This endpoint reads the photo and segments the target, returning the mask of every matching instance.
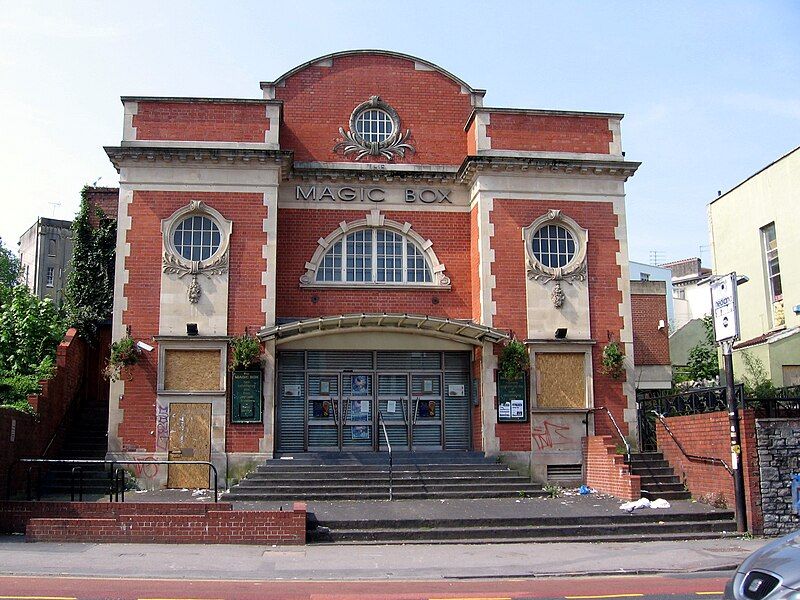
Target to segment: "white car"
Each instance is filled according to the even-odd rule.
[[[733,578],[727,583],[724,593],[724,600],[800,600],[800,530],[773,541],[761,548],[748,557],[738,568]]]

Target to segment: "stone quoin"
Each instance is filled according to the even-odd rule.
[[[388,51],[366,50],[335,53],[300,65],[262,87],[262,99],[124,97],[123,140],[105,151],[120,174],[119,211],[113,338],[129,336],[149,346],[111,387],[108,458],[210,460],[224,478],[239,478],[268,457],[312,451],[386,451],[379,413],[395,450],[480,451],[529,468],[534,481],[582,471],[582,441],[589,435],[616,435],[608,417],[592,408],[608,407],[625,435],[636,436],[631,297],[628,266],[624,184],[640,164],[625,160],[620,137],[621,114],[484,107],[484,93],[427,60]],[[205,487],[208,476],[204,466],[155,467],[141,472],[140,486]],[[524,344],[531,362],[522,386],[497,386],[501,349],[513,338]],[[262,350],[258,377],[231,375],[232,337],[256,335]],[[603,347],[617,341],[626,356],[623,376],[610,377],[601,371]]]

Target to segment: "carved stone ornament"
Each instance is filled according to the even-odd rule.
[[[560,284],[564,282],[572,284],[586,280],[587,271],[586,250],[588,239],[588,231],[580,226],[575,221],[558,210],[553,209],[536,219],[528,226],[523,229],[523,239],[525,244],[526,258],[526,274],[528,279],[536,281],[544,285],[555,282],[555,286],[551,293],[551,299],[555,308],[561,308],[565,300],[565,294]],[[533,251],[532,238],[545,225],[557,225],[563,227],[571,233],[575,242],[575,253],[571,260],[563,267],[550,267],[543,264],[536,258]]]
[[[551,293],[551,297],[554,307],[559,309],[563,306],[565,299],[565,295],[559,283],[557,282]]]
[[[400,120],[398,114],[392,107],[381,100],[379,96],[373,95],[370,99],[357,106],[351,115],[349,122],[349,131],[345,131],[341,126],[338,130],[343,139],[333,146],[334,153],[341,149],[343,155],[355,154],[356,161],[366,156],[378,157],[382,156],[390,160],[397,156],[404,157],[407,151],[412,153],[416,151],[408,141],[411,135],[409,128],[403,133],[400,127]],[[386,139],[377,142],[365,140],[358,131],[356,125],[358,117],[365,111],[370,109],[379,109],[388,115],[393,125],[392,133]]]
[[[219,212],[199,201],[193,200],[186,206],[180,209],[167,219],[162,220],[162,229],[164,248],[162,263],[162,270],[164,274],[177,275],[179,280],[190,274],[191,278],[187,291],[187,298],[190,304],[197,304],[202,296],[202,289],[197,276],[202,275],[209,279],[227,273],[229,266],[229,240],[232,223],[224,218]],[[187,218],[192,216],[203,216],[212,220],[220,231],[220,244],[216,251],[206,260],[196,261],[187,260],[180,253],[174,245],[173,234],[176,227]]]

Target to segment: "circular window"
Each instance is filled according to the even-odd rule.
[[[196,261],[202,261],[207,260],[219,250],[221,242],[221,234],[216,222],[205,216],[196,215],[187,217],[178,223],[173,234],[173,244],[180,256],[187,260]]]
[[[358,113],[355,119],[355,129],[357,134],[367,143],[381,143],[388,139],[395,131],[395,123],[389,113],[382,109],[376,108],[368,108]]]
[[[533,255],[543,266],[553,268],[562,268],[569,264],[576,256],[576,242],[573,233],[565,227],[558,225],[545,225],[537,230],[532,237],[531,242]]]

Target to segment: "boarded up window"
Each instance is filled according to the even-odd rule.
[[[536,364],[536,374],[537,408],[586,408],[585,392],[584,353],[537,353],[535,358]]]
[[[165,354],[164,377],[164,389],[174,391],[213,391],[220,390],[220,350],[186,350],[166,349]]]

